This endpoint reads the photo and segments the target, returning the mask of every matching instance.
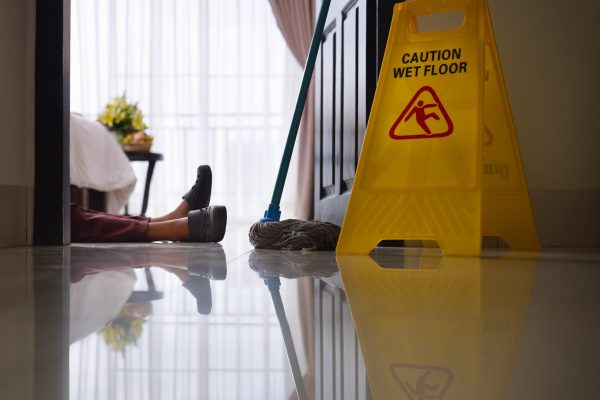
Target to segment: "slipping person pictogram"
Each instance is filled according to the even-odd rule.
[[[393,140],[407,139],[431,138],[449,136],[453,131],[453,124],[442,102],[432,87],[428,86],[424,86],[418,90],[408,103],[389,131],[389,135]]]
[[[432,118],[439,122],[440,117],[434,112],[427,114],[425,110],[428,108],[433,108],[437,107],[437,103],[429,104],[424,104],[424,100],[419,100],[416,106],[412,109],[404,120],[406,123],[414,115],[417,122],[425,132],[427,135],[431,135],[432,133],[428,126],[426,121],[430,118]]]
[[[418,380],[414,388],[407,382],[407,387],[417,399],[421,400],[430,399],[437,399],[438,397],[435,393],[438,391],[441,385],[439,383],[431,385],[427,384],[427,380],[428,380],[432,371],[427,369],[422,376]]]
[[[401,364],[393,364],[390,368],[390,372],[397,382],[408,399],[413,400],[442,400],[446,397],[447,392],[453,381],[453,374],[451,370],[441,367],[419,365]]]

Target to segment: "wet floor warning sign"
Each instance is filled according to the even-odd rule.
[[[383,239],[435,240],[446,254],[479,255],[482,236],[499,236],[513,248],[536,250],[539,246],[525,179],[486,0],[410,0],[396,5],[384,58],[354,183],[337,250],[341,253],[368,253]],[[419,31],[420,16],[446,12],[462,12],[465,20],[455,29]]]
[[[405,139],[430,138],[447,136],[451,134],[453,130],[453,124],[441,101],[431,86],[425,86],[420,88],[409,102],[391,128],[389,134],[392,139]]]

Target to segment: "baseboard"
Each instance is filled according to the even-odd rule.
[[[541,245],[545,247],[563,247],[567,246],[584,247],[595,247],[600,246],[600,189],[582,189],[578,190],[535,190],[529,191]]]
[[[29,206],[31,202],[29,194],[30,189],[24,187],[8,185],[0,185],[0,247],[5,247],[23,245],[30,243],[28,233],[30,232],[28,214]]]

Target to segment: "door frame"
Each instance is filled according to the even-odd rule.
[[[35,67],[35,173],[33,239],[34,245],[66,245],[70,243],[70,217],[69,124],[70,102],[70,0],[36,0]]]

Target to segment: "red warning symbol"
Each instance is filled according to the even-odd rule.
[[[390,138],[398,140],[403,139],[432,138],[449,136],[453,131],[453,124],[447,112],[439,98],[432,87],[428,86],[424,86],[418,90],[402,112],[389,131]]]
[[[394,364],[390,366],[390,372],[397,382],[408,399],[413,400],[422,400],[426,399],[435,400],[443,400],[453,380],[453,373],[448,369],[441,367],[404,364]]]

